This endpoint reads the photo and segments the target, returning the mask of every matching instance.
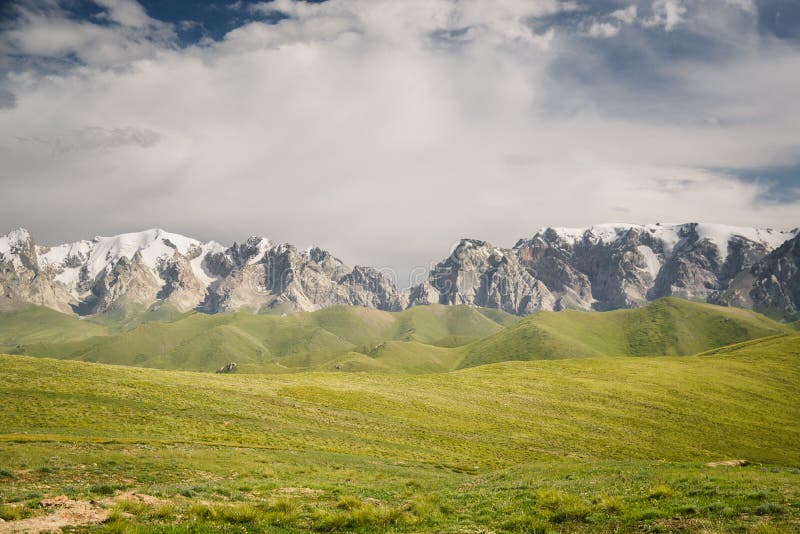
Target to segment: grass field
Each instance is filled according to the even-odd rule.
[[[271,375],[219,375],[122,367],[18,356],[0,356],[0,518],[13,519],[44,514],[41,499],[62,494],[80,501],[108,499],[105,522],[84,528],[113,532],[296,531],[542,532],[555,531],[617,532],[622,531],[797,532],[800,522],[800,334],[779,332],[760,340],[714,349],[697,356],[607,357],[500,363],[447,373],[407,374],[307,372]],[[706,462],[741,458],[751,462],[745,467],[705,467]],[[132,491],[152,496],[149,501],[118,497]]]
[[[687,355],[747,340],[793,330],[793,328],[747,310],[721,307],[669,298],[657,301],[639,309],[598,313],[577,311],[543,312],[521,319],[502,312],[462,306],[422,306],[395,313],[356,307],[338,307],[287,316],[257,315],[245,313],[210,315],[196,313],[173,315],[162,310],[149,310],[148,321],[125,329],[110,316],[82,320],[37,307],[14,313],[0,314],[0,352],[114,364],[178,370],[212,371],[233,360],[243,373],[276,373],[315,370],[369,371],[395,373],[417,373],[440,372],[504,361],[639,355]]]

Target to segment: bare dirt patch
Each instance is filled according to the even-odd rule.
[[[322,495],[325,491],[320,490],[302,487],[283,487],[275,490],[274,489],[275,493],[286,495],[296,495],[310,497],[316,497]]]
[[[138,493],[133,491],[127,491],[99,501],[101,504],[109,506],[121,501],[135,501],[150,506],[155,506],[165,504],[166,501],[150,495]]]
[[[22,520],[0,523],[0,533],[25,533],[60,532],[62,527],[92,524],[101,522],[108,517],[108,511],[102,508],[98,503],[73,500],[61,494],[61,496],[41,500],[41,504],[47,514]]]
[[[732,467],[739,467],[749,465],[749,461],[742,459],[732,459],[734,460],[729,460],[713,462],[706,463],[705,466],[710,467],[721,467],[725,466]]]

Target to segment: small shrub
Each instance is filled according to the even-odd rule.
[[[435,519],[446,513],[442,506],[440,505],[439,498],[435,496],[420,496],[413,500],[409,508],[412,513],[420,520],[430,520]]]
[[[348,529],[361,528],[371,526],[377,523],[378,517],[373,507],[368,506],[353,510],[339,510],[331,512],[324,512],[318,515],[314,525],[314,529],[322,531],[339,531]]]
[[[258,522],[261,515],[260,511],[255,506],[249,505],[237,505],[235,506],[226,506],[218,507],[217,512],[217,517],[222,521],[233,524],[250,524]]]
[[[579,497],[552,489],[542,489],[537,491],[535,496],[537,504],[542,508],[552,513],[550,520],[556,523],[560,523],[568,521],[585,521],[589,515],[591,511]]]
[[[661,513],[657,509],[652,508],[644,510],[636,514],[636,519],[640,521],[644,521],[656,519],[660,517]]]
[[[781,514],[785,512],[785,508],[783,505],[776,503],[763,503],[757,507],[753,512],[757,515],[774,515]]]
[[[717,501],[705,507],[707,511],[712,514],[723,517],[732,517],[738,514],[735,509],[725,503]]]
[[[179,491],[181,496],[189,498],[193,497],[196,494],[191,490],[193,489],[185,488]]]
[[[113,509],[112,511],[103,523],[104,527],[102,530],[104,533],[115,534],[127,534],[134,531],[134,527],[122,513]]]
[[[144,503],[131,499],[127,499],[125,500],[121,500],[116,503],[113,510],[123,513],[128,513],[135,516],[139,516],[144,514],[148,511],[148,507]]]
[[[353,510],[361,508],[365,506],[365,503],[353,496],[343,496],[338,500],[336,507],[343,510]]]
[[[682,515],[694,515],[698,513],[699,513],[699,509],[697,505],[692,504],[683,506],[679,509],[679,513]]]
[[[194,504],[188,509],[188,514],[192,517],[203,520],[207,521],[211,521],[217,519],[217,510],[214,508],[207,505],[201,504]]]
[[[511,531],[524,532],[528,534],[545,534],[550,531],[549,524],[540,519],[531,516],[521,515],[519,516],[515,516],[505,520],[501,525],[500,528],[504,530]]]
[[[595,505],[597,509],[608,514],[615,515],[621,514],[625,508],[624,502],[618,497],[601,496],[595,500]]]
[[[535,494],[536,503],[543,509],[554,511],[565,504],[574,502],[575,498],[572,496],[554,489],[539,489]]]
[[[767,523],[761,523],[753,528],[750,532],[752,534],[791,534],[793,531],[785,527],[774,525]]]
[[[313,529],[320,531],[337,531],[390,525],[395,526],[401,526],[410,524],[414,522],[412,517],[400,510],[392,508],[388,509],[381,509],[352,497],[343,497],[337,504],[337,510],[331,511],[324,511],[317,513],[313,523]]]
[[[11,478],[11,479],[15,478],[15,477],[14,473],[8,470],[4,469],[0,469],[0,478]]]
[[[271,500],[267,502],[266,507],[267,511],[282,514],[292,515],[296,514],[298,510],[298,506],[297,502],[291,499],[283,497]]]
[[[165,504],[166,505],[161,505],[155,508],[149,515],[151,518],[159,520],[169,520],[175,517],[176,511],[174,506]]]
[[[105,485],[94,485],[88,490],[92,493],[100,495],[104,495],[108,496],[113,495],[118,487],[104,484]]]
[[[19,502],[24,501],[38,499],[42,498],[42,494],[37,492],[29,492],[31,493],[20,494],[11,496],[6,499],[6,502],[11,503]]]
[[[651,499],[663,499],[671,497],[674,495],[674,491],[671,487],[664,485],[657,485],[652,488],[649,497]]]
[[[24,511],[22,506],[18,506],[0,505],[0,519],[7,521],[14,521],[24,519],[25,516]]]

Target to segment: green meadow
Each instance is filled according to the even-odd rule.
[[[0,528],[48,514],[47,499],[61,495],[102,509],[102,520],[73,527],[72,531],[117,532],[799,532],[800,524],[800,335],[795,328],[747,311],[665,299],[635,311],[541,313],[522,319],[468,307],[421,307],[394,314],[351,307],[283,317],[236,314],[218,316],[182,315],[122,328],[28,308],[0,317],[0,342],[9,355],[0,356],[0,517]],[[208,371],[231,359],[247,372],[218,375]],[[707,462],[744,459],[748,465],[708,467]],[[25,315],[41,317],[37,327]]]
[[[148,317],[161,317],[165,319],[116,324],[111,316],[80,319],[42,308],[32,307],[0,315],[0,352],[172,370],[213,371],[233,360],[243,373],[277,373],[313,370],[406,373],[442,372],[505,361],[637,355],[688,355],[746,340],[794,330],[789,326],[748,310],[720,307],[667,297],[639,309],[599,313],[582,311],[542,312],[522,319],[499,311],[461,306],[421,306],[394,313],[359,307],[334,307],[315,312],[283,316],[240,313],[210,315],[194,313],[172,315],[161,310],[148,310]]]

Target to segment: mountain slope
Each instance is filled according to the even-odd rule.
[[[45,312],[58,318],[51,338],[44,334],[8,336],[14,327],[8,327],[0,345],[12,353],[154,368],[212,371],[231,361],[238,363],[239,372],[358,371],[414,373],[450,371],[454,369],[504,361],[638,355],[684,355],[793,330],[791,326],[780,324],[754,312],[668,298],[657,301],[639,309],[604,312],[567,311],[537,313],[521,320],[513,316],[465,306],[422,305],[399,312],[387,312],[361,307],[333,307],[314,312],[282,316],[235,313],[214,315],[194,313],[169,321],[147,323],[125,332],[108,334],[95,324],[92,330],[78,330],[70,338],[61,331],[71,324],[81,327],[88,323],[49,310]],[[13,314],[0,314],[0,324],[12,325],[20,319]],[[511,326],[505,327],[486,315]]]
[[[328,308],[315,312],[294,314],[285,316],[236,313],[214,315],[195,313],[182,316],[175,320],[142,324],[128,331],[109,335],[99,326],[91,325],[98,330],[68,338],[39,336],[0,337],[0,345],[15,353],[116,364],[171,369],[212,371],[231,361],[237,362],[241,371],[286,371],[306,368],[335,369],[336,365],[357,354],[363,363],[395,371],[404,371],[404,365],[387,357],[385,348],[379,356],[375,351],[386,341],[408,342],[409,346],[399,350],[409,359],[409,367],[440,371],[455,368],[456,356],[443,356],[447,349],[436,347],[455,347],[498,332],[518,318],[495,311],[488,313],[462,306],[451,307],[437,306],[415,308],[393,313],[357,306]],[[0,324],[12,325],[21,320],[17,313],[0,314]],[[47,310],[67,322],[83,325],[85,321]],[[438,359],[447,364],[435,364]],[[356,370],[348,365],[344,370]]]
[[[605,310],[636,307],[660,297],[675,296],[693,300],[712,300],[734,280],[739,273],[745,272],[766,255],[797,234],[797,229],[789,232],[719,225],[690,223],[677,225],[660,225],[605,224],[584,228],[543,228],[530,239],[521,240],[511,249],[503,249],[483,241],[467,239],[461,241],[449,256],[434,268],[426,281],[410,290],[410,305],[438,302],[445,304],[466,304],[502,309],[510,313],[526,315],[539,310],[586,309]]]
[[[749,273],[753,280],[749,295],[754,308],[772,315],[787,317],[800,317],[800,235],[798,235],[765,257],[752,267]]]
[[[406,305],[406,297],[384,275],[369,267],[350,267],[319,247],[301,251],[288,244],[274,244],[265,238],[253,237],[227,248],[214,242],[204,243],[184,236],[155,229],[49,247],[37,246],[27,230],[20,229],[0,237],[0,308],[10,308],[27,303],[47,306],[61,311],[89,315],[111,313],[122,317],[123,322],[129,321],[132,313],[139,313],[155,304],[172,306],[179,311],[199,309],[211,313],[240,310],[282,312],[308,311],[335,305],[357,305],[389,310],[402,310]]]
[[[36,245],[28,230],[19,229],[0,237],[0,308],[8,309],[31,303],[81,315],[111,315],[121,324],[136,324],[141,314],[153,307],[181,311],[198,310],[210,313],[237,311],[284,313],[315,310],[336,305],[356,305],[391,311],[422,304],[465,304],[525,315],[541,310],[584,309],[604,310],[637,307],[657,298],[671,296],[750,307],[755,304],[749,294],[752,287],[758,308],[794,313],[794,295],[800,282],[788,278],[780,288],[770,286],[770,266],[754,275],[753,267],[798,232],[707,224],[692,223],[663,225],[607,224],[583,228],[545,228],[507,250],[479,240],[465,239],[429,273],[428,280],[404,293],[388,277],[370,267],[349,267],[327,251],[314,247],[304,250],[256,236],[228,247],[155,229],[47,247]]]
[[[0,351],[9,352],[16,350],[22,350],[24,345],[31,343],[60,343],[81,340],[96,336],[104,336],[109,334],[109,330],[103,326],[41,306],[27,305],[13,312],[0,312]]]
[[[571,310],[560,312],[541,312],[530,316],[505,330],[464,347],[461,368],[511,360],[579,358],[600,356],[687,355],[739,342],[790,331],[790,328],[751,311],[690,302],[674,298],[663,298],[638,309],[612,311],[599,313]]]

